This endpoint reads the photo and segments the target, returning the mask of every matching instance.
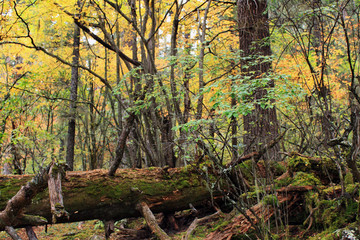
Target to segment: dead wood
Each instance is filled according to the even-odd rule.
[[[169,240],[171,239],[159,226],[155,217],[149,207],[145,202],[140,202],[137,206],[137,208],[142,214],[145,219],[148,226],[157,237],[161,240]]]
[[[31,202],[32,198],[39,192],[44,191],[47,185],[47,180],[49,167],[44,169],[37,175],[33,179],[22,186],[20,190],[8,201],[4,210],[0,214],[0,229],[4,230],[6,226],[16,226],[25,222],[28,223],[25,225],[36,225],[36,223],[43,222],[44,220],[37,217],[33,217],[25,215],[23,215],[24,208],[28,206]]]
[[[110,220],[108,221],[104,221],[104,222],[105,238],[108,239],[113,232],[114,232],[115,226],[114,227],[115,222],[114,220]]]
[[[63,168],[59,165],[55,163],[52,163],[52,164],[49,171],[48,178],[48,186],[50,203],[51,207],[52,219],[52,223],[56,223],[57,219],[64,217],[69,218],[69,214],[68,213],[65,209],[63,201],[63,197],[61,183],[62,178],[65,174],[65,172]]]
[[[241,214],[233,218],[229,224],[220,230],[218,230],[210,234],[206,238],[206,240],[220,240],[231,239],[235,235],[240,235],[246,233],[255,226],[252,224],[258,224],[260,219],[265,222],[269,220],[274,214],[276,210],[272,206],[266,205],[261,202],[252,207],[246,211],[246,216]],[[277,199],[279,204],[283,204],[283,203],[287,202],[286,207],[288,209],[292,207],[295,203],[299,201],[299,194],[293,193],[295,194],[290,194],[278,195]],[[248,220],[251,219],[251,222]]]
[[[22,238],[18,235],[13,227],[9,226],[5,226],[5,230],[10,237],[14,240],[22,240]]]
[[[30,226],[26,226],[26,232],[29,240],[38,240],[38,239],[32,227]]]
[[[154,213],[171,212],[188,209],[190,203],[195,206],[201,205],[209,200],[210,195],[205,183],[195,170],[187,169],[169,169],[165,172],[160,168],[152,168],[150,169],[119,169],[113,177],[109,176],[106,170],[97,170],[85,172],[68,172],[62,183],[64,206],[69,214],[69,219],[65,218],[57,219],[57,223],[66,222],[76,222],[94,219],[107,220],[115,220],[132,217],[138,217],[142,214],[136,210],[136,205],[141,201],[146,201]],[[52,216],[49,195],[44,192],[47,185],[47,179],[43,173],[31,180],[33,176],[0,176],[0,191],[5,194],[0,195],[0,208],[6,209],[0,213],[0,230],[4,230],[5,226],[20,227],[42,225],[52,221]],[[41,193],[33,199],[37,192]],[[10,201],[6,203],[10,197],[14,196]]]
[[[276,192],[281,193],[291,193],[289,192],[296,193],[307,192],[313,190],[314,188],[314,186],[287,186],[276,190]]]
[[[148,238],[151,236],[150,231],[143,229],[130,229],[121,227],[117,227],[115,226],[116,229],[118,229],[115,234],[116,239],[120,239],[135,240],[143,239]]]

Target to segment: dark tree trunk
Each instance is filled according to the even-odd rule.
[[[80,28],[75,24],[74,28],[73,56],[71,72],[70,100],[69,113],[68,132],[67,139],[67,143],[66,162],[70,170],[73,170],[74,162],[75,135],[76,125],[76,111],[77,103],[76,105],[77,97],[77,93],[79,77],[79,68],[80,48],[79,50],[80,44]]]
[[[325,147],[328,141],[333,138],[332,129],[332,123],[331,125],[332,118],[331,103],[329,87],[325,84],[326,64],[324,64],[325,58],[326,50],[324,46],[325,42],[323,35],[323,28],[324,20],[322,14],[318,11],[322,6],[321,0],[312,0],[311,5],[313,12],[312,22],[313,33],[312,42],[312,46],[317,56],[316,67],[320,69],[313,74],[314,78],[314,84],[318,100],[319,100],[321,112],[320,116],[320,120],[322,129],[322,136]]]
[[[19,151],[19,149],[16,143],[15,142],[15,136],[14,134],[16,129],[16,125],[14,121],[12,121],[12,128],[10,148],[12,150],[10,150],[13,157],[13,165],[14,173],[19,175],[23,174],[22,166],[21,161],[22,157]]]
[[[126,141],[127,141],[127,138],[133,125],[135,120],[135,116],[136,115],[132,114],[127,118],[127,120],[121,133],[119,137],[116,150],[116,154],[115,158],[112,163],[109,170],[108,174],[111,176],[113,176],[120,165],[122,158],[124,154]]]
[[[162,149],[163,151],[163,155],[166,160],[166,165],[173,168],[176,164],[176,158],[174,152],[174,143],[173,139],[172,130],[171,117],[169,116],[164,116],[162,119],[162,130],[161,128],[162,136],[162,143],[163,147]]]
[[[267,57],[271,55],[271,51],[269,43],[269,27],[267,11],[267,4],[265,0],[254,0],[250,1],[244,0],[237,0],[238,14],[238,21],[240,46],[242,61],[241,63],[243,75],[249,77],[253,80],[260,78],[265,74],[271,70],[271,62],[267,61],[263,61],[262,57]],[[259,104],[255,104],[254,110],[250,113],[244,116],[244,129],[246,133],[244,136],[245,154],[258,150],[263,144],[267,143],[278,136],[278,125],[275,108],[262,108]],[[256,88],[254,92],[248,99],[249,103],[258,101],[267,95],[266,87],[274,87],[274,83],[271,79],[265,87],[260,86]],[[274,146],[267,154],[264,158],[269,159],[275,159],[279,150],[279,146]],[[257,64],[253,63],[258,60]]]
[[[360,108],[359,104],[356,100],[353,93],[351,93],[350,95],[351,101],[350,99],[351,113],[351,123],[353,131],[352,145],[350,153],[346,160],[347,164],[351,171],[353,175],[354,180],[358,182],[360,182],[360,173],[357,167],[357,164],[356,159],[358,158],[360,151]]]
[[[90,84],[89,90],[90,89],[89,93],[90,97],[90,102],[89,106],[90,116],[89,122],[90,126],[89,125],[90,131],[89,143],[88,145],[90,157],[90,162],[89,167],[90,165],[90,170],[93,170],[97,168],[97,158],[98,160],[97,151],[96,131],[96,126],[95,107],[95,100],[94,85],[92,81]]]
[[[237,117],[233,116],[232,115],[230,123],[231,125],[231,136],[232,134],[231,141],[231,147],[232,157],[232,161],[235,161],[237,158],[238,160],[238,149],[239,151],[238,144],[237,132],[238,128],[238,121]],[[236,107],[237,103],[237,101],[236,96],[232,95],[231,98],[231,107],[234,108]],[[231,85],[232,91],[235,86],[236,82],[235,84],[234,78],[231,82]],[[233,61],[231,66],[234,67],[235,63]]]

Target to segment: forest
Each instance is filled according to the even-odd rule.
[[[360,239],[360,0],[0,0],[0,232],[0,238],[7,239],[210,239]]]

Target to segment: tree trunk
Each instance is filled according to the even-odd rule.
[[[211,4],[212,0],[209,0],[203,16],[203,22],[200,21],[198,29],[199,38],[200,42],[200,52],[198,58],[199,56],[199,68],[198,73],[199,81],[198,85],[199,89],[199,93],[198,102],[197,108],[196,119],[200,119],[202,118],[203,108],[203,99],[204,101],[203,88],[205,87],[204,74],[204,63],[205,53],[206,41],[205,43],[206,38],[207,20],[208,14]],[[199,20],[200,19],[202,17],[198,16]],[[198,14],[199,16],[199,11]]]
[[[80,42],[80,29],[76,23],[74,27],[73,46],[73,58],[72,63],[73,65],[71,69],[71,75],[70,98],[69,117],[68,128],[67,145],[66,162],[68,165],[70,170],[73,170],[74,160],[75,135],[76,123],[76,108],[77,94],[79,75],[79,70],[78,65],[79,67],[80,49],[79,50]],[[80,5],[79,3],[78,1],[78,5]]]
[[[19,175],[23,174],[23,168],[21,163],[22,157],[19,151],[19,149],[14,139],[16,138],[15,134],[16,126],[14,121],[11,121],[12,125],[11,140],[10,144],[11,148],[11,153],[13,157],[13,165],[14,173]]]
[[[351,171],[353,175],[353,177],[356,182],[360,182],[360,173],[357,166],[357,159],[359,155],[360,151],[360,108],[359,103],[353,98],[355,98],[352,93],[351,96],[350,104],[351,108],[351,123],[353,131],[352,146],[349,154],[346,160],[347,164]]]
[[[154,213],[175,211],[179,210],[188,209],[190,203],[196,207],[209,200],[210,195],[205,183],[199,176],[198,172],[182,169],[171,169],[153,168],[151,169],[122,169],[117,171],[114,177],[108,176],[107,170],[96,170],[84,172],[68,172],[62,183],[64,205],[69,214],[69,221],[65,218],[58,219],[56,223],[81,221],[93,219],[110,220],[116,220],[131,217],[137,217],[141,215],[136,208],[137,204],[145,201]],[[16,194],[20,187],[30,181],[32,177],[28,175],[22,176],[16,176],[2,176],[0,179],[0,208],[4,209],[9,199]],[[31,204],[25,207],[25,214],[40,216],[45,217],[50,223],[52,218],[49,199],[48,191],[43,191],[46,187],[46,181],[43,182],[41,192],[33,198]],[[15,216],[12,217],[17,221],[11,221],[8,223],[14,223],[13,227],[19,227],[30,224],[21,221]],[[0,230],[4,230],[5,226],[1,217],[6,214],[0,213]],[[20,210],[13,215],[20,214]],[[30,203],[28,199],[26,203]]]
[[[242,58],[241,62],[243,75],[248,77],[252,80],[260,79],[265,74],[271,70],[271,62],[265,58],[271,56],[271,51],[269,43],[269,27],[267,11],[267,4],[265,0],[257,0],[251,1],[241,0],[237,0],[238,14],[238,20],[241,56]],[[262,108],[259,104],[255,103],[254,111],[244,116],[244,129],[248,132],[244,135],[245,155],[258,150],[264,144],[268,143],[278,135],[278,125],[275,108]],[[266,87],[274,87],[274,83],[271,79],[265,86],[255,86],[253,94],[248,97],[248,103],[256,102],[266,97],[267,93]],[[275,159],[280,146],[276,146],[270,150],[264,158],[269,159]]]

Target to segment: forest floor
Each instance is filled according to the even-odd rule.
[[[185,210],[168,217],[161,214],[155,214],[159,224],[173,240],[183,240],[188,233],[188,240],[253,239],[278,239],[343,240],[349,239],[356,240],[360,239],[360,201],[359,197],[360,187],[359,183],[354,183],[352,175],[348,170],[344,170],[343,184],[340,184],[339,175],[336,166],[331,159],[325,159],[306,157],[295,153],[285,165],[276,163],[270,166],[271,173],[274,173],[274,179],[270,185],[254,186],[256,181],[262,179],[264,165],[260,162],[255,165],[251,160],[241,163],[239,166],[246,180],[250,183],[251,187],[238,197],[238,210],[219,207],[224,210],[213,214],[219,209],[209,206],[196,210]],[[33,228],[39,239],[51,240],[55,239],[64,240],[100,240],[105,239],[103,222],[96,220],[91,221],[43,226]],[[110,240],[120,239],[125,240],[157,239],[148,228],[143,218],[131,218],[121,220],[115,223],[115,231],[111,236]],[[196,217],[200,220],[190,235],[189,227]],[[25,229],[18,229],[18,233],[22,239],[27,239]],[[0,239],[11,240],[5,232],[0,232]],[[256,175],[250,171],[256,167]],[[246,217],[238,212],[242,210]]]
[[[101,240],[105,239],[103,224],[100,220],[93,220],[91,221],[49,225],[47,226],[33,227],[34,231],[39,239],[50,240]],[[315,227],[308,231],[306,225],[289,225],[284,229],[276,230],[271,234],[272,239],[288,239],[299,240],[308,239],[315,240],[319,239],[334,240],[343,240],[347,239],[358,240],[355,222],[345,225],[342,229],[334,230],[326,230]],[[116,226],[126,226],[125,230],[115,229],[115,232],[111,235],[110,240],[157,240],[156,236],[149,231],[143,218],[134,218],[117,222]],[[213,218],[198,225],[188,240],[214,239],[210,236],[215,232],[226,228],[234,217],[233,213],[226,214],[222,213],[217,217]],[[174,240],[184,240],[189,224],[185,224],[178,232],[168,232],[169,236]],[[234,239],[248,239],[252,240],[258,239],[252,229],[248,233],[240,235],[234,235]],[[17,233],[23,240],[28,239],[26,234],[25,229],[17,229]],[[7,240],[13,240],[4,232],[0,232],[0,239]]]

